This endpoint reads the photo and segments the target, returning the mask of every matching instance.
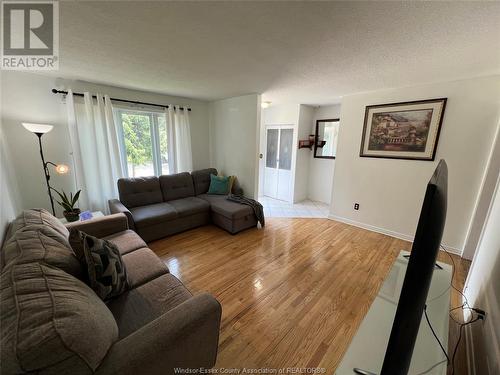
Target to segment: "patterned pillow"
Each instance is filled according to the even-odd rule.
[[[119,251],[115,245],[109,241],[97,238],[89,235],[76,229],[71,229],[70,234],[69,241],[77,257],[88,272],[88,284],[96,293],[101,299],[105,301],[121,294],[129,288],[126,270]]]

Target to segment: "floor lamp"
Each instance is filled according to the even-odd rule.
[[[50,132],[54,127],[51,125],[42,124],[26,123],[22,123],[23,127],[29,131],[33,133],[38,137],[39,149],[44,171],[45,178],[49,197],[53,215],[55,216],[54,200],[52,195],[51,190],[55,190],[50,185],[50,180],[49,165],[55,167],[55,171],[59,174],[64,174],[68,173],[69,169],[68,165],[60,164],[56,164],[49,161],[45,161],[42,144],[42,136],[46,133]]]

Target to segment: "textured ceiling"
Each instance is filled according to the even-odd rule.
[[[264,99],[275,102],[292,101],[308,104],[323,104],[336,102],[341,96],[357,92],[500,73],[500,2],[492,2],[266,2],[152,2],[138,1],[118,2],[64,2],[60,3],[60,36],[61,50],[60,71],[50,73],[63,78],[79,79],[154,92],[210,100],[252,93],[263,93]]]

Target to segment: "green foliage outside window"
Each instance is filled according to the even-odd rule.
[[[124,136],[124,140],[127,157],[127,162],[132,165],[133,170],[135,170],[135,166],[144,165],[149,162],[152,162],[152,143],[150,127],[150,121],[149,116],[127,113],[122,113],[122,121]]]

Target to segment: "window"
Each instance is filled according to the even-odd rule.
[[[121,134],[121,146],[122,158],[125,164],[124,168],[128,177],[134,177],[160,175],[169,173],[168,158],[168,147],[166,117],[163,113],[132,110],[118,109],[116,113],[118,128]]]

